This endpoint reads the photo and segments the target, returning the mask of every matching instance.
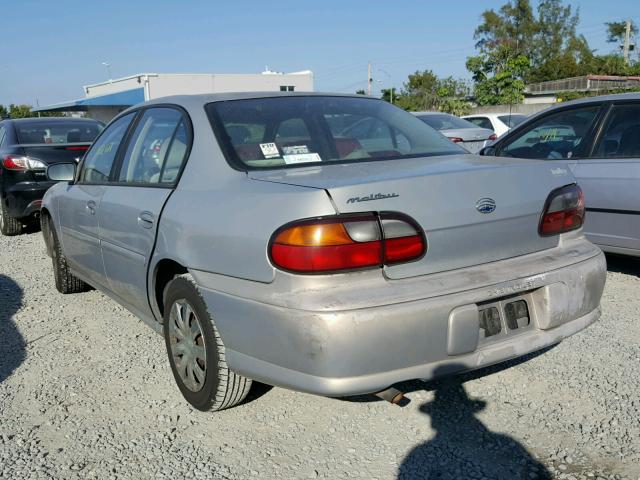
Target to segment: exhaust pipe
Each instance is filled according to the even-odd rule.
[[[408,400],[401,391],[391,387],[387,389],[376,393],[374,395],[382,399],[395,405],[403,406],[408,403]]]

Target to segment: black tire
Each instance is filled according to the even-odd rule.
[[[13,236],[20,235],[23,229],[23,225],[21,220],[10,216],[6,210],[5,205],[0,198],[0,231],[3,235],[8,236]]]
[[[202,411],[217,411],[232,407],[243,401],[249,392],[252,380],[230,371],[225,361],[225,348],[212,318],[192,276],[187,273],[174,278],[166,287],[164,299],[164,321],[163,330],[168,357],[175,380],[184,398],[195,408]],[[206,354],[206,365],[203,382],[198,382],[198,392],[188,388],[178,372],[172,349],[172,337],[169,326],[171,321],[177,326],[171,314],[172,310],[186,303],[195,315],[187,319],[189,325],[197,322]],[[173,345],[179,340],[174,336]],[[198,335],[196,342],[201,345]]]
[[[54,226],[49,223],[47,230],[48,238],[47,242],[51,253],[56,290],[63,294],[68,294],[84,292],[92,289],[89,285],[71,273],[69,269],[60,244],[58,241]]]

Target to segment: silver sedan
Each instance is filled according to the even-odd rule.
[[[79,165],[59,164],[48,168],[48,177],[59,182],[44,197],[41,217],[45,242],[52,259],[56,286],[61,293],[79,292],[91,287],[101,290],[163,335],[173,375],[182,394],[196,409],[217,410],[236,405],[246,397],[253,380],[328,396],[374,393],[396,402],[401,395],[388,387],[398,382],[479,368],[547,347],[583,329],[598,319],[606,269],[602,252],[583,237],[584,198],[572,175],[536,161],[478,157],[454,144],[415,117],[383,101],[364,97],[314,94],[254,94],[244,93],[169,97],[140,104],[120,114],[103,131]]]
[[[414,115],[431,127],[437,130],[451,141],[462,146],[471,153],[477,153],[491,142],[497,139],[496,133],[490,129],[480,127],[471,122],[448,113],[438,112],[413,112]]]

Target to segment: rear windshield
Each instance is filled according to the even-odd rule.
[[[527,118],[526,115],[516,114],[512,115],[508,115],[498,116],[499,120],[500,120],[509,127],[514,127],[518,125],[524,121]]]
[[[428,125],[437,130],[459,129],[472,128],[476,128],[478,126],[468,121],[452,115],[436,113],[437,114],[427,114],[417,115],[418,118]]]
[[[19,144],[51,144],[82,143],[93,142],[103,127],[101,123],[93,121],[68,121],[61,120],[52,122],[34,121],[22,122],[15,124]]]
[[[267,98],[234,100],[207,104],[206,109],[219,142],[229,162],[241,169],[279,168],[304,164],[335,163],[411,158],[416,157],[468,153],[408,113],[381,100],[366,98],[319,96],[284,96]]]

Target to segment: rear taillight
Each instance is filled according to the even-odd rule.
[[[559,234],[580,228],[583,224],[585,212],[584,197],[582,190],[578,185],[572,184],[557,189],[551,192],[547,199],[539,227],[539,234],[543,236],[547,236]]]
[[[459,143],[465,141],[462,138],[458,137],[447,137],[449,140],[455,143]]]
[[[69,146],[65,147],[66,150],[71,151],[87,151],[89,147],[90,146],[85,145],[81,145],[79,146]]]
[[[42,162],[36,159],[27,156],[5,155],[2,160],[2,165],[4,169],[16,171],[39,170],[46,170],[46,165]]]
[[[290,223],[281,228],[274,234],[270,243],[270,257],[276,267],[297,273],[325,273],[370,268],[379,268],[386,264],[393,264],[411,261],[422,257],[426,250],[426,242],[421,230],[414,221],[400,214],[389,213],[335,216]]]
[[[497,140],[498,136],[494,133],[492,134],[488,137],[488,140],[492,141]]]

